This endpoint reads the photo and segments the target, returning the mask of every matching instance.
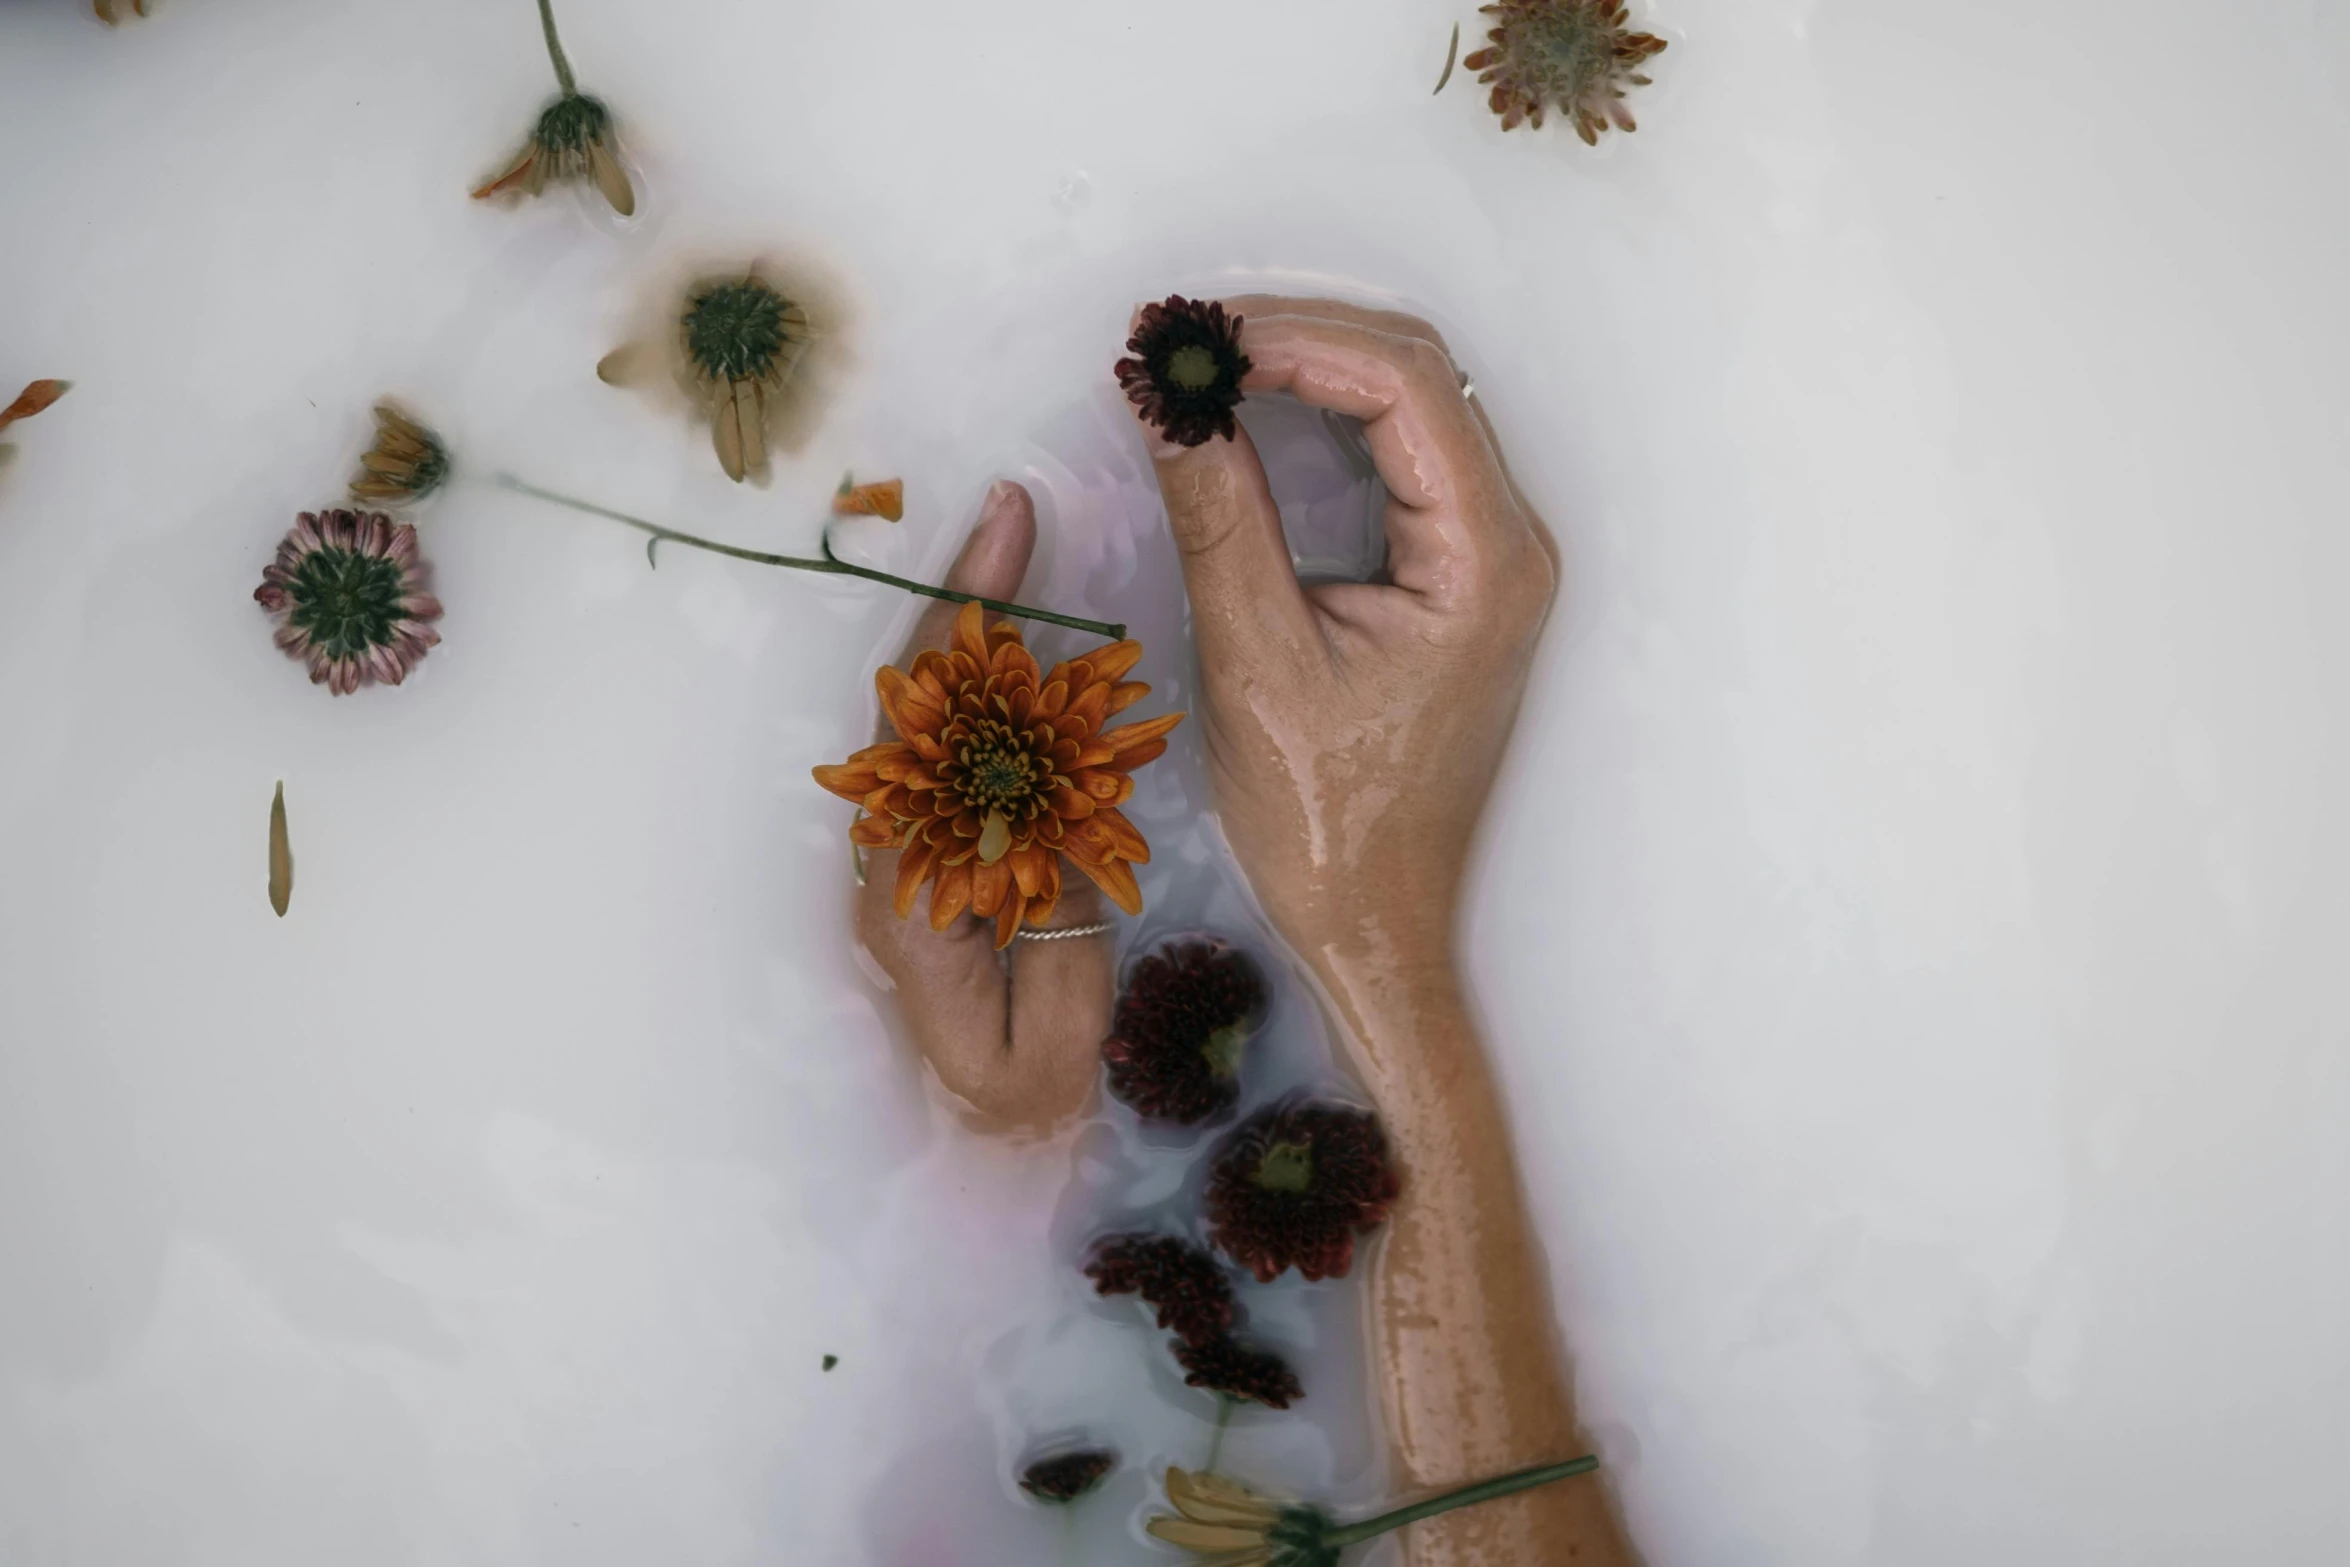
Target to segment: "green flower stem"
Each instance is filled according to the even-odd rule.
[[[974,602],[1001,614],[1063,626],[1119,641],[1125,639],[1127,626],[1069,616],[917,582],[888,573],[838,560],[828,553],[821,558],[799,557],[756,551],[695,536],[572,497],[540,488],[505,473],[494,480],[504,488],[616,522],[648,535],[647,552],[649,562],[659,542],[672,542],[760,564],[828,574],[852,576],[891,585],[913,594],[954,603]]]
[[[1218,1415],[1206,1462],[1201,1473],[1215,1474],[1237,1401],[1229,1395],[1220,1394]]]
[[[559,40],[550,0],[537,0],[548,51],[562,94],[566,97],[574,96],[576,92],[575,81]]]
[[[1559,1480],[1597,1470],[1601,1461],[1595,1454],[1528,1469],[1477,1483],[1352,1524],[1338,1527],[1325,1536],[1323,1543],[1336,1550],[1448,1511],[1493,1500]]]

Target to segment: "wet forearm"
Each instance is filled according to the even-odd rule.
[[[1417,1489],[1464,1482],[1584,1452],[1552,1315],[1541,1256],[1528,1218],[1499,1096],[1466,1006],[1448,970],[1400,976],[1389,965],[1372,982],[1333,962],[1322,976],[1359,1056],[1404,1172],[1404,1188],[1372,1282],[1377,1372],[1405,1482]],[[1580,1478],[1416,1525],[1405,1538],[1413,1567],[1611,1567],[1632,1561],[1602,1481]]]

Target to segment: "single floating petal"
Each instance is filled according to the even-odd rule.
[[[293,882],[293,859],[291,853],[282,779],[277,784],[270,813],[268,848],[268,893],[270,904],[278,917],[283,918],[288,912]]]
[[[902,520],[904,485],[902,479],[891,479],[853,486],[846,479],[831,503],[834,514],[876,516],[893,523]]]

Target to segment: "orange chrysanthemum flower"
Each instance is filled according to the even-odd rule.
[[[903,849],[895,891],[898,916],[907,917],[923,884],[932,884],[930,925],[942,931],[964,912],[996,921],[996,946],[1011,942],[1022,922],[1042,927],[1057,904],[1063,855],[1130,915],[1142,911],[1140,891],[1129,865],[1148,862],[1148,843],[1118,808],[1132,795],[1132,771],[1161,756],[1182,713],[1109,729],[1105,721],[1147,695],[1148,685],[1121,679],[1143,656],[1139,642],[1115,641],[1043,673],[1012,622],[986,623],[979,603],[963,605],[947,651],[922,651],[908,672],[885,666],[875,674],[881,705],[901,738],[864,748],[841,765],[813,769],[818,784],[865,807],[850,836],[860,847]]]

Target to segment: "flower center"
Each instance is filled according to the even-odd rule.
[[[1166,378],[1183,391],[1198,392],[1213,386],[1218,377],[1219,369],[1215,355],[1205,346],[1188,344],[1174,350],[1169,356],[1166,367]]]
[[[583,154],[589,145],[603,137],[609,125],[609,112],[598,99],[574,93],[560,98],[546,109],[539,120],[535,135],[538,145],[549,152]]]
[[[755,279],[716,284],[695,296],[684,318],[687,350],[695,366],[708,378],[725,381],[768,378],[787,340],[785,316],[789,303],[773,289]]]
[[[1265,1153],[1254,1176],[1255,1185],[1270,1191],[1301,1194],[1310,1188],[1312,1176],[1312,1158],[1310,1146],[1298,1143],[1283,1142],[1275,1144]]]
[[[1247,1032],[1243,1025],[1234,1024],[1214,1030],[1208,1037],[1202,1052],[1212,1073],[1219,1078],[1231,1078],[1236,1076]]]
[[[328,546],[304,556],[290,585],[290,624],[305,631],[334,658],[352,657],[392,643],[394,627],[400,619],[404,584],[403,567],[388,558]]]
[[[1005,809],[1007,814],[1015,814],[1011,809],[1032,799],[1039,766],[1019,736],[1002,723],[990,719],[978,725],[957,756],[964,773],[958,784],[967,801],[983,810]]]

